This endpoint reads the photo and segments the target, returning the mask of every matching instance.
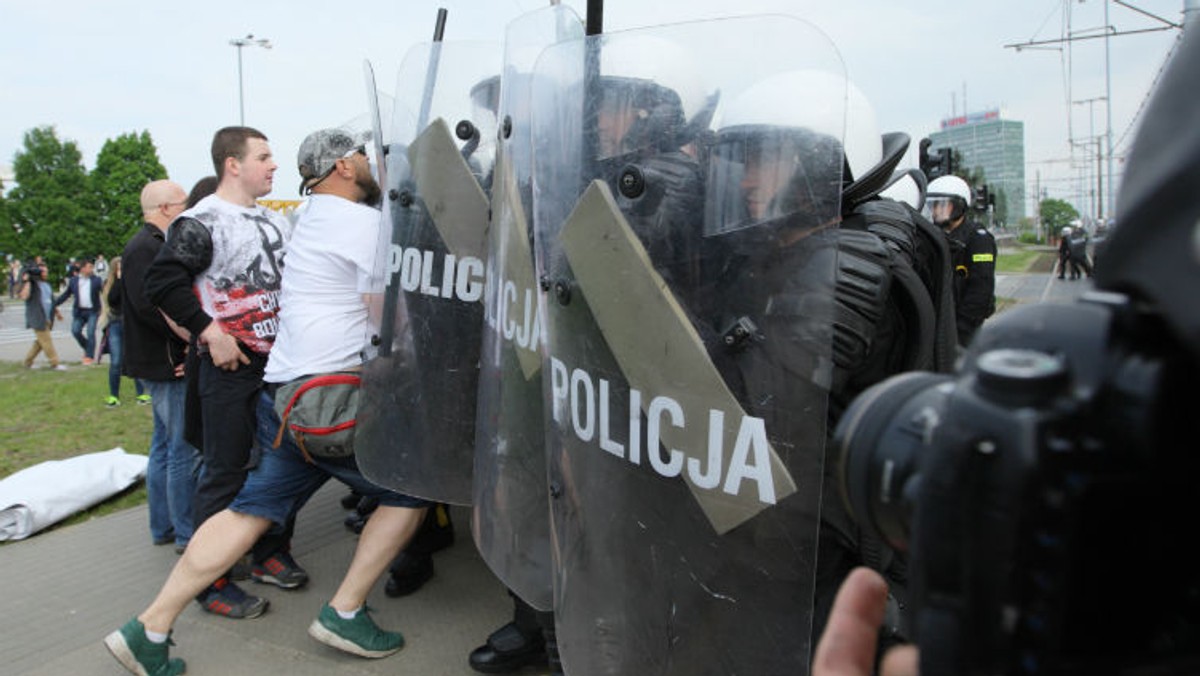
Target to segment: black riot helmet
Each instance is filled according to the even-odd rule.
[[[693,119],[705,109],[707,102],[703,84],[691,63],[690,55],[677,44],[656,36],[616,34],[605,38],[600,47],[600,74],[596,102],[597,156],[602,160],[638,153],[675,151],[690,142],[696,133]]]

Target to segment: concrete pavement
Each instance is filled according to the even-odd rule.
[[[368,660],[342,653],[310,639],[305,631],[323,603],[331,597],[353,553],[356,537],[343,526],[339,498],[347,492],[333,481],[319,492],[299,516],[292,552],[313,578],[307,587],[293,592],[245,581],[245,588],[272,601],[269,612],[253,620],[232,620],[211,615],[192,603],[175,624],[173,655],[187,660],[189,674],[240,676],[353,674],[357,675],[416,674],[435,676],[465,676],[476,673],[467,666],[467,654],[511,616],[512,605],[502,585],[491,575],[476,552],[469,530],[469,513],[464,507],[451,510],[457,533],[457,544],[434,555],[436,576],[414,595],[396,600],[384,595],[381,581],[367,600],[380,627],[402,631],[408,644],[399,653],[381,660]],[[0,673],[9,676],[115,676],[126,673],[101,644],[103,637],[148,605],[177,559],[172,547],[154,547],[150,542],[146,510],[143,506],[0,546],[0,569],[4,609],[0,614]]]

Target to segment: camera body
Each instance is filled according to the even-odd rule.
[[[22,273],[31,280],[39,280],[42,276],[42,270],[40,265],[36,261],[31,261],[26,263]]]
[[[843,495],[854,518],[908,557],[910,581],[907,622],[921,650],[921,674],[1042,674],[1200,673],[1200,576],[1187,553],[1200,509],[1190,495],[1200,464],[1190,416],[1195,414],[1197,366],[1154,314],[1116,293],[1091,292],[1072,305],[1023,305],[993,319],[976,337],[956,377],[924,373],[899,375],[864,392],[842,416],[835,437]]]

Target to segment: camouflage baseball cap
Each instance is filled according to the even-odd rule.
[[[298,153],[298,170],[302,179],[299,189],[300,194],[304,194],[332,172],[337,160],[357,152],[365,152],[365,145],[369,138],[369,134],[352,132],[341,128],[331,128],[313,132],[304,139]]]

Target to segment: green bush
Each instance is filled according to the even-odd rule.
[[[1024,232],[1019,234],[1018,239],[1019,242],[1025,244],[1043,244],[1044,240],[1038,236],[1035,232]]]

